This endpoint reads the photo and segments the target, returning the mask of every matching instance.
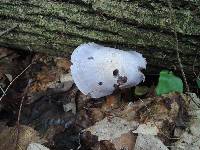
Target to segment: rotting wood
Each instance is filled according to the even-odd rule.
[[[170,26],[170,18],[169,14],[170,10],[168,7],[167,1],[161,0],[157,1],[153,0],[146,0],[126,1],[128,2],[113,0],[79,0],[75,1],[69,0],[65,1],[59,0],[30,0],[26,1],[20,0],[1,0],[0,5],[0,31],[4,31],[16,25],[18,26],[0,37],[0,45],[3,46],[16,48],[24,50],[29,50],[65,56],[68,57],[74,48],[79,45],[86,42],[95,42],[101,44],[123,49],[135,49],[144,54],[148,62],[148,67],[151,73],[161,67],[171,69],[177,68],[179,71],[178,62],[176,56],[176,42],[173,36],[173,27]],[[193,64],[195,56],[197,60],[199,60],[200,54],[200,9],[200,1],[198,0],[194,1],[181,0],[177,1],[173,1],[172,6],[177,21],[175,26],[178,37],[180,53],[180,57],[182,61],[183,67],[187,75],[193,76],[193,66],[195,71],[199,73],[200,67],[200,61],[197,61]]]

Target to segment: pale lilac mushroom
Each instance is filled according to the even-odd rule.
[[[142,57],[140,53],[133,51],[125,51],[113,48],[107,47],[93,43],[86,43],[88,44],[83,44],[77,47],[72,54],[71,59],[72,64],[71,71],[72,77],[76,85],[81,92],[94,98],[98,98],[112,94],[115,89],[117,88],[121,89],[130,87],[135,86],[141,82],[145,80],[145,76],[141,71],[142,69],[146,69],[146,63],[147,65],[146,59]]]

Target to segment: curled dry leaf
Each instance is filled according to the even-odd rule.
[[[73,81],[70,73],[67,72],[66,69],[68,70],[69,68],[67,59],[63,58],[53,58],[46,56],[38,57],[37,55],[35,59],[39,61],[31,67],[33,71],[31,73],[33,74],[31,80],[33,81],[30,86],[28,93],[28,103],[31,103],[45,95],[52,94],[52,95],[55,94],[63,92],[67,92],[72,86],[74,82]]]
[[[97,141],[97,145],[96,143],[92,148],[92,150],[116,150],[115,146],[114,145],[114,144],[107,140],[103,140],[98,142]]]
[[[13,53],[13,50],[12,50],[5,48],[0,47],[0,59],[2,59],[4,57],[8,56]]]
[[[29,143],[27,150],[50,150],[50,149],[38,143],[31,143],[30,145]]]
[[[105,115],[104,114],[99,108],[89,108],[88,110],[88,114],[93,123],[100,121],[104,118]]]
[[[43,142],[39,136],[39,133],[30,127],[22,125],[21,125],[19,129],[19,136],[17,136],[17,128],[16,126],[14,127],[1,126],[0,129],[1,129],[0,134],[0,145],[1,149],[12,150],[16,150],[26,149],[29,144],[33,142],[39,142],[39,143]],[[17,139],[18,137],[18,143],[16,147],[16,145]]]
[[[152,122],[148,122],[145,124],[140,124],[138,128],[136,130],[132,131],[133,133],[142,134],[152,135],[156,135],[160,132],[159,131],[156,125]]]
[[[68,59],[59,57],[58,57],[54,60],[55,62],[57,67],[62,69],[66,71],[68,71],[70,69],[71,63]]]
[[[168,148],[163,144],[161,140],[160,140],[156,137],[151,135],[147,135],[139,134],[136,140],[136,142],[134,150],[168,150]]]
[[[123,134],[119,137],[114,139],[112,142],[114,145],[116,149],[117,150],[124,150],[122,149],[129,150],[133,150],[134,148],[137,136],[130,132]]]
[[[102,110],[104,111],[108,111],[112,109],[118,108],[120,105],[120,100],[121,96],[120,98],[121,95],[120,94],[116,94],[114,95],[113,93],[112,95],[106,96],[106,103],[103,104]]]
[[[131,130],[135,130],[138,126],[138,123],[133,121],[130,121],[130,122],[118,117],[109,118],[107,117],[102,120],[98,122],[93,126],[86,129],[83,131],[90,131],[91,133],[92,134],[98,136],[98,140],[112,140],[121,136],[122,134],[127,133]]]

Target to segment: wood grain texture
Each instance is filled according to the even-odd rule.
[[[3,46],[17,48],[23,50],[29,50],[37,52],[41,52],[69,57],[74,48],[83,43],[88,42],[92,42],[126,50],[130,49],[134,49],[144,54],[147,59],[149,72],[158,72],[160,68],[166,68],[170,69],[177,68],[178,72],[175,41],[169,15],[170,11],[166,0],[138,0],[134,1],[104,0],[29,0],[0,0],[0,33],[12,28],[18,26],[0,37],[0,45]],[[172,7],[176,17],[176,30],[178,34],[179,47],[181,51],[180,55],[186,74],[193,77],[193,65],[196,72],[200,70],[200,0],[176,0],[172,2]],[[195,58],[196,62],[194,63]]]

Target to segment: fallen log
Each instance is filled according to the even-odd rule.
[[[200,1],[184,0],[177,0],[173,1],[170,8],[167,1],[161,0],[157,1],[153,0],[122,1],[112,0],[52,0],[1,0],[0,5],[0,46],[8,47],[37,52],[47,53],[53,55],[59,55],[69,57],[74,48],[83,43],[88,42],[94,42],[112,47],[123,49],[134,49],[144,54],[148,62],[148,72],[153,73],[157,73],[160,68],[165,68],[179,71],[178,61],[176,55],[176,40],[174,36],[174,32],[170,16],[171,10],[174,13],[175,27],[178,37],[178,44],[180,51],[180,57],[182,61],[183,68],[187,76],[192,79],[196,78],[194,72],[198,74],[200,67],[200,18]]]

